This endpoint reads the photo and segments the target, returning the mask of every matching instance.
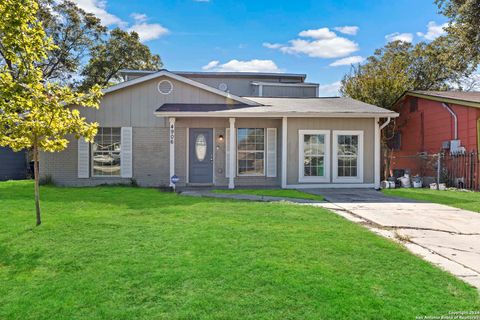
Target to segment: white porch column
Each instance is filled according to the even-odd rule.
[[[287,185],[287,138],[288,134],[287,129],[288,131],[287,124],[287,117],[283,117],[282,120],[282,143],[281,164],[282,168],[281,181],[281,187],[286,189]]]
[[[228,187],[229,189],[233,189],[235,188],[234,181],[236,169],[235,162],[236,162],[235,141],[236,134],[235,129],[235,118],[229,118],[230,129],[229,142],[229,155],[230,153],[229,162],[229,180]]]
[[[169,178],[170,182],[170,187],[174,187],[174,185],[171,180],[171,179],[175,174],[175,122],[176,118],[169,118],[169,140],[170,156],[169,160],[170,160],[169,164],[170,174]]]
[[[381,164],[381,131],[380,127],[379,118],[375,118],[374,121],[374,185],[375,189],[380,189]]]

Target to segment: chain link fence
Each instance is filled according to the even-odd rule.
[[[421,178],[423,182],[423,186],[428,186],[432,183],[444,184],[448,187],[480,191],[480,157],[479,153],[475,151],[469,152],[455,153],[443,152],[431,154],[421,153],[410,155],[396,155],[391,158],[392,176],[398,179],[408,173],[412,177],[417,177]]]

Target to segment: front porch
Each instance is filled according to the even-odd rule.
[[[178,177],[177,187],[209,187],[233,189],[237,187],[258,187],[292,189],[313,188],[378,188],[380,180],[380,158],[379,119],[373,118],[348,119],[330,118],[296,118],[278,117],[274,118],[248,117],[204,117],[178,116],[167,118],[169,126],[169,166],[170,177],[174,176]],[[170,187],[175,186],[171,180]]]
[[[176,175],[179,179],[177,186],[182,187],[222,187],[232,189],[238,186],[281,187],[281,172],[280,168],[282,143],[279,135],[282,129],[282,119],[237,118],[214,118],[170,117],[169,122],[170,177]],[[173,182],[169,185],[173,187]]]

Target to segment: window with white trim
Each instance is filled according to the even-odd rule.
[[[330,169],[329,163],[330,151],[330,132],[327,130],[299,130],[299,182],[328,182]]]
[[[92,175],[95,177],[119,177],[121,174],[121,128],[99,128],[92,144]]]
[[[333,166],[334,174],[334,180],[341,182],[363,182],[363,131],[334,131],[334,168]]]
[[[265,128],[237,128],[237,167],[238,175],[249,176],[260,176],[265,175]]]
[[[338,138],[338,169],[337,167],[339,177],[356,177],[358,169],[358,135],[339,135]]]

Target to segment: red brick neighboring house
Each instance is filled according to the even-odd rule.
[[[449,153],[454,152],[460,153],[464,150],[468,152],[480,150],[480,92],[460,92],[448,91],[444,92],[434,91],[408,91],[396,102],[394,109],[401,114],[396,120],[396,127],[397,135],[391,141],[390,146],[394,148],[391,169],[398,173],[408,168],[412,175],[425,175],[425,162],[423,169],[419,158],[428,159],[429,155],[435,154],[442,150]]]

